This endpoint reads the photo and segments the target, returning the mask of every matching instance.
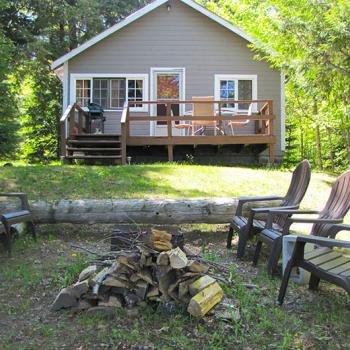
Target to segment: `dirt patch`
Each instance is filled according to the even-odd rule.
[[[249,260],[237,262],[232,251],[227,251],[225,245],[226,228],[217,226],[207,232],[186,230],[185,240],[200,247],[206,258],[232,264],[232,285],[223,285],[226,295],[234,301],[242,317],[227,323],[210,316],[200,321],[189,317],[185,310],[178,309],[171,316],[163,310],[145,306],[136,318],[121,311],[113,321],[89,316],[82,313],[60,312],[51,312],[50,307],[59,289],[73,281],[86,263],[87,256],[73,247],[77,245],[90,249],[94,245],[108,246],[108,242],[102,238],[112,229],[109,225],[89,226],[79,226],[63,225],[61,226],[44,226],[39,229],[39,242],[33,243],[29,237],[16,242],[12,259],[7,258],[4,252],[0,251],[0,349],[165,349],[266,349],[270,348],[301,349],[347,349],[350,341],[350,305],[348,296],[341,289],[322,283],[318,292],[309,292],[305,286],[291,285],[288,291],[285,306],[281,308],[275,302],[280,282],[279,278],[271,279],[265,273],[265,259],[261,258],[261,265],[257,268],[252,267]]]

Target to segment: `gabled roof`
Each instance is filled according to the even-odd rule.
[[[131,14],[124,19],[117,23],[111,27],[90,39],[84,43],[63,56],[56,60],[51,64],[51,68],[55,69],[60,66],[65,62],[69,60],[82,52],[105,38],[121,29],[162,5],[168,2],[168,0],[156,0],[151,3],[147,5],[135,12]],[[192,0],[177,0],[182,2],[216,22],[251,43],[255,42],[250,36],[243,31],[237,27],[233,25],[226,20],[210,11],[204,7]]]

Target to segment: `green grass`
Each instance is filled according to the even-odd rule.
[[[101,199],[108,198],[187,198],[210,197],[229,197],[274,194],[284,194],[289,184],[291,172],[286,171],[261,168],[257,169],[238,167],[207,166],[170,164],[154,164],[150,165],[112,166],[72,166],[50,165],[0,167],[0,191],[23,191],[28,193],[30,199],[45,199],[49,200],[70,199],[93,198]],[[320,207],[329,193],[330,185],[335,178],[326,174],[313,173],[311,184],[303,205],[308,208]]]

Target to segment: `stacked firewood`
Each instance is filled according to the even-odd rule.
[[[202,317],[218,303],[223,299],[223,291],[214,277],[210,276],[209,267],[200,256],[183,245],[183,239],[179,236],[163,231],[153,229],[149,233],[123,233],[117,230],[112,238],[112,251],[107,255],[98,256],[92,265],[83,270],[80,274],[78,282],[71,286],[63,289],[56,298],[52,308],[56,310],[63,308],[88,309],[119,307],[133,308],[145,302],[186,304],[188,312],[194,316]]]

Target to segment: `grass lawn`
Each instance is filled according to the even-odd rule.
[[[88,257],[80,252],[73,254],[72,244],[88,247],[93,247],[96,243],[101,244],[101,234],[110,232],[110,227],[100,225],[94,229],[90,226],[81,227],[60,225],[39,227],[39,240],[36,244],[30,239],[17,241],[14,247],[13,258],[9,259],[0,251],[0,348],[5,350],[20,349],[88,349],[189,350],[196,349],[209,350],[240,349],[244,350],[263,349],[348,349],[350,341],[349,321],[350,317],[349,297],[343,290],[322,282],[318,292],[310,292],[306,286],[300,286],[290,283],[284,306],[280,307],[275,303],[280,283],[280,278],[270,279],[265,272],[266,258],[262,257],[259,268],[252,267],[250,261],[235,261],[233,253],[225,250],[225,230],[216,229],[206,232],[186,232],[185,239],[190,242],[197,241],[205,257],[221,262],[230,263],[233,284],[222,284],[226,295],[239,311],[240,317],[228,322],[217,319],[210,315],[201,320],[190,317],[181,307],[170,315],[150,306],[143,306],[136,318],[131,318],[121,309],[112,320],[89,316],[82,312],[76,313],[68,311],[54,312],[50,311],[50,306],[59,290],[77,279],[78,274],[85,265]]]
[[[49,200],[68,199],[95,198],[99,199],[108,198],[179,198],[251,196],[273,194],[284,194],[289,184],[291,176],[291,171],[235,167],[186,165],[172,164],[154,164],[150,165],[112,166],[72,166],[50,165],[26,166],[0,167],[0,191],[23,191],[28,193],[30,199],[45,199]],[[319,173],[313,173],[311,183],[303,203],[304,208],[320,208],[329,194],[330,186],[335,178],[331,176]]]

